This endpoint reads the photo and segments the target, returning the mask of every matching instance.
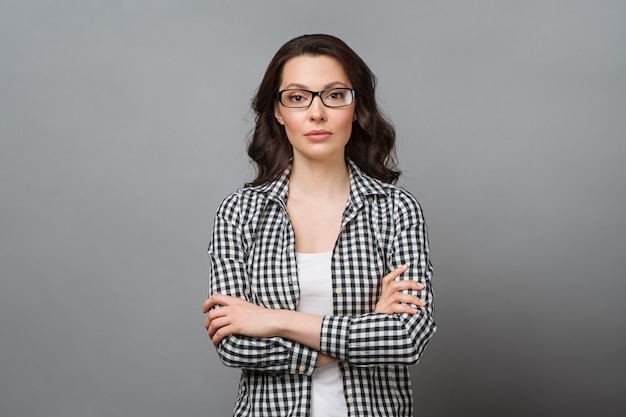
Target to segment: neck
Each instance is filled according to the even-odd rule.
[[[319,161],[313,160],[298,160],[294,157],[289,183],[289,193],[293,196],[303,196],[323,198],[339,194],[344,195],[349,188],[349,170],[343,158],[333,161],[323,160]]]

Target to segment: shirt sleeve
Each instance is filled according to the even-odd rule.
[[[208,252],[211,263],[211,270],[209,282],[209,294],[220,293],[254,302],[248,283],[246,263],[248,246],[242,232],[242,218],[240,210],[239,195],[235,193],[225,199],[218,209]],[[298,374],[312,374],[317,360],[317,351],[288,339],[278,337],[266,338],[255,338],[239,335],[229,335],[220,341],[217,347],[217,352],[221,360],[226,366],[267,372],[277,374],[287,373]]]
[[[353,317],[341,316],[324,316],[321,333],[321,352],[348,362],[354,366],[409,365],[417,363],[425,347],[436,330],[433,314],[432,267],[429,257],[429,249],[427,232],[421,208],[415,199],[407,192],[401,191],[394,206],[394,218],[395,230],[391,245],[387,254],[387,265],[398,266],[409,263],[409,270],[396,279],[411,279],[426,285],[422,291],[409,291],[420,298],[427,304],[422,308],[412,305],[418,312],[412,315],[406,314],[393,314],[371,313]]]

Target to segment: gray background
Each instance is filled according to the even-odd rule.
[[[207,1],[3,0],[0,4],[0,273],[0,415],[10,417],[230,416],[238,372],[222,366],[204,332],[201,305],[207,293],[207,244],[217,203],[253,175],[245,154],[245,138],[253,123],[248,104],[272,55],[283,42],[302,33],[325,32],[341,36],[363,57],[380,79],[380,102],[397,126],[403,184],[421,200],[427,217],[435,268],[438,332],[414,372],[417,416],[626,416],[626,315],[623,299],[626,288],[626,3],[619,1],[397,1],[393,2]]]

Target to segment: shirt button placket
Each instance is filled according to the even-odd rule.
[[[336,250],[333,255],[333,258],[335,261],[339,261],[341,259],[341,255],[340,255],[338,250]],[[341,295],[342,293],[343,292],[341,287],[337,287],[334,291],[336,295]]]

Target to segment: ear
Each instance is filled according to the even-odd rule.
[[[274,115],[276,119],[280,124],[284,126],[284,120],[280,112],[278,105],[276,105],[274,109]]]

